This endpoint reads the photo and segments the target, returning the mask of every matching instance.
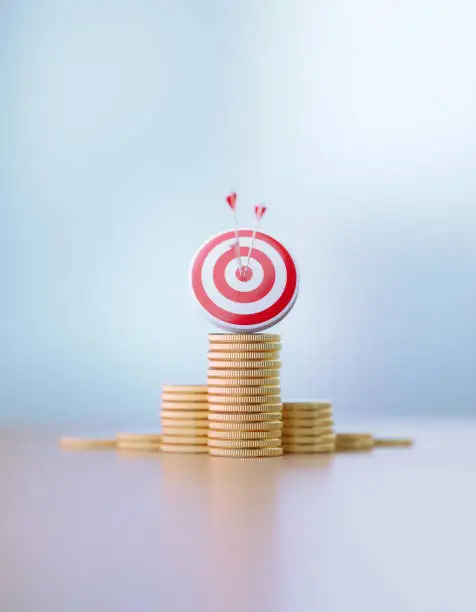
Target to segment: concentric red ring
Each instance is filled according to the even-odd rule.
[[[290,309],[297,294],[298,284],[297,270],[293,259],[284,246],[269,235],[257,232],[256,239],[266,242],[279,256],[282,260],[286,269],[287,276],[284,290],[276,301],[264,310],[255,313],[239,314],[230,312],[219,306],[211,300],[202,284],[202,271],[205,260],[214,248],[224,242],[234,240],[235,232],[229,231],[216,236],[203,245],[197,254],[193,262],[191,272],[191,280],[193,291],[202,308],[215,320],[232,326],[236,328],[247,328],[255,326],[262,326],[271,321],[277,320]],[[224,297],[229,297],[222,292],[224,283],[229,288],[224,291],[235,291],[223,280],[227,263],[237,255],[230,249],[220,257],[214,267],[213,278],[218,290],[222,293]],[[241,303],[253,303],[253,299],[248,302],[247,294],[252,292],[238,292],[228,299]],[[252,230],[239,230],[239,237],[252,237]],[[259,289],[263,286],[267,293],[260,294],[258,300],[269,293],[268,282],[263,280]],[[270,272],[266,262],[266,270],[264,275],[265,279]],[[271,261],[272,270],[275,275],[274,266]],[[263,268],[264,256],[260,262]],[[216,269],[218,263],[219,265],[218,273]],[[261,255],[265,254],[257,250]]]
[[[263,280],[257,288],[248,292],[244,291],[240,291],[230,286],[225,277],[225,272],[228,265],[237,256],[235,249],[227,251],[221,255],[214,266],[213,277],[216,286],[220,293],[226,298],[232,301],[242,303],[251,303],[259,300],[265,297],[271,290],[275,282],[276,275],[272,261],[265,253],[255,248],[252,254],[254,259],[260,263],[263,269]],[[248,249],[244,247],[240,247],[240,255],[243,259],[247,257]]]

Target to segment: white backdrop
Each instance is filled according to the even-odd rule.
[[[296,254],[302,278],[301,296],[288,318],[275,329],[283,335],[283,396],[331,398],[341,415],[474,415],[476,410],[476,258],[475,3],[469,0],[333,0],[234,0],[106,0],[60,1],[6,0],[0,7],[0,202],[1,342],[0,421],[32,423],[155,423],[161,384],[205,380],[208,324],[192,301],[187,282],[191,256],[206,238],[233,225],[223,197],[232,189],[239,192],[242,225],[252,223],[252,205],[262,202],[269,207],[262,230],[275,235]]]

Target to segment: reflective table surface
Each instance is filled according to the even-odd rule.
[[[4,612],[189,611],[226,612],[244,611],[303,612],[311,611],[448,612],[476,609],[474,586],[476,535],[476,423],[399,424],[390,428],[365,428],[383,435],[398,434],[414,436],[416,445],[408,449],[377,449],[369,453],[299,456],[260,460],[240,460],[194,456],[95,451],[81,452],[60,450],[55,435],[0,432],[0,482],[1,486],[0,531],[0,610]]]

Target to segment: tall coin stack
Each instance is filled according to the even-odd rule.
[[[162,432],[161,451],[171,453],[208,453],[207,441],[208,425],[208,411],[207,386],[192,385],[184,386],[163,386],[162,391],[162,407],[161,414]]]
[[[335,451],[335,438],[332,406],[331,402],[319,402],[283,402],[283,448],[285,453],[329,453]]]
[[[208,400],[209,404],[209,420],[208,443],[210,455],[232,457],[272,457],[282,455],[282,408],[280,382],[280,336],[275,334],[209,334]]]

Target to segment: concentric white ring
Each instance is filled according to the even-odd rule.
[[[254,245],[253,250],[261,251],[270,258],[275,270],[275,283],[267,295],[261,299],[253,302],[248,302],[240,303],[229,299],[222,295],[216,286],[213,277],[213,271],[218,260],[222,255],[233,247],[234,240],[226,241],[219,244],[210,251],[203,264],[201,277],[203,288],[210,299],[219,307],[231,313],[239,315],[246,314],[251,314],[263,311],[273,305],[280,297],[285,289],[287,278],[287,273],[285,264],[279,254],[273,247],[262,240],[256,239]],[[240,246],[249,248],[251,244],[251,237],[242,237],[240,240]],[[252,262],[254,273],[254,266],[258,263],[252,256],[249,261]]]
[[[249,292],[258,288],[264,279],[264,272],[260,262],[250,258],[249,266],[253,274],[251,279],[247,281],[243,281],[236,277],[237,267],[237,260],[234,258],[227,266],[225,272],[225,279],[229,286],[234,289],[241,292]],[[244,260],[242,264],[244,266],[246,262]]]
[[[253,269],[253,276],[249,281],[243,282],[236,275],[237,263],[233,250],[235,239],[235,230],[228,230],[213,236],[198,249],[191,263],[190,274],[191,290],[213,324],[229,332],[240,333],[258,332],[267,329],[282,320],[294,306],[299,292],[299,272],[294,258],[287,248],[271,236],[257,232],[255,244],[260,249],[256,251],[257,259],[252,256],[250,265]],[[239,229],[242,263],[246,261],[253,229]],[[256,265],[262,268],[263,278],[254,290],[249,284],[254,280]],[[214,297],[218,294],[218,300]]]

